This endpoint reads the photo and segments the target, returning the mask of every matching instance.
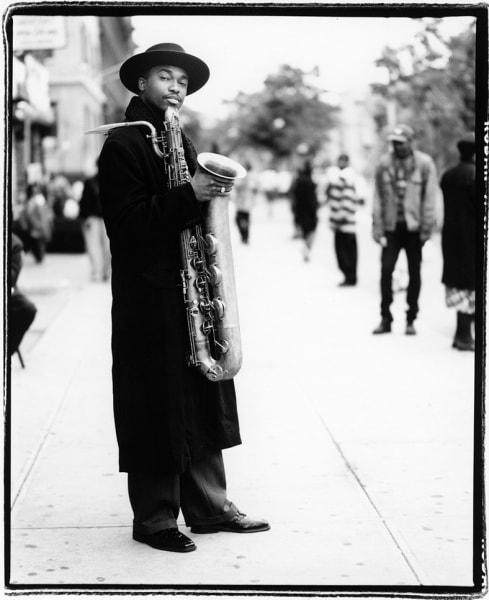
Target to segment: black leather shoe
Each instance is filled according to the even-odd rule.
[[[349,280],[345,280],[339,284],[338,283],[339,287],[349,287],[356,286],[356,281]]]
[[[191,531],[194,533],[200,534],[222,532],[245,533],[251,533],[265,531],[270,529],[269,523],[263,520],[253,520],[247,517],[244,513],[237,512],[235,516],[230,520],[225,522],[208,525],[191,526]]]
[[[374,334],[380,334],[387,333],[391,332],[391,323],[387,320],[382,320],[378,327],[371,332]]]
[[[148,545],[159,550],[178,552],[188,552],[196,550],[196,546],[192,540],[183,534],[176,528],[169,528],[150,534],[142,534],[133,532],[133,539],[137,541]]]

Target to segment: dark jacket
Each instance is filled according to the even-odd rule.
[[[442,240],[443,266],[442,281],[446,286],[462,290],[474,290],[476,277],[476,200],[475,177],[475,165],[470,162],[460,162],[458,165],[446,171],[442,177],[440,185],[443,193],[444,203],[444,224],[442,230]]]
[[[99,188],[99,178],[98,173],[93,176],[86,179],[84,185],[79,207],[80,207],[79,218],[84,219],[91,217],[102,217],[102,211]]]
[[[190,459],[202,457],[211,449],[220,449],[240,444],[240,437],[233,380],[218,383],[210,382],[195,369],[187,367],[188,334],[180,276],[180,231],[191,224],[203,222],[201,207],[189,183],[168,191],[163,162],[156,155],[147,137],[147,127],[132,126],[112,131],[104,145],[99,160],[99,177],[103,215],[110,241],[112,256],[112,320],[113,394],[116,431],[119,447],[119,465],[121,471],[156,471],[183,472]],[[161,129],[154,116],[139,98],[133,98],[125,114],[129,121],[146,120]],[[185,137],[184,144],[186,158],[191,174],[196,168],[196,153],[190,141]]]
[[[317,210],[318,212],[318,201],[316,191],[316,185],[313,180],[309,171],[300,171],[291,189],[292,203],[294,215],[294,221],[296,225],[300,227],[304,234],[306,235],[315,231],[318,221]]]

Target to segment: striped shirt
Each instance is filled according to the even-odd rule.
[[[362,199],[358,197],[355,175],[350,166],[343,169],[332,169],[329,178],[329,183],[326,189],[326,199],[330,209],[329,218],[331,228],[345,233],[354,233],[356,230],[356,213],[359,205],[363,203]]]

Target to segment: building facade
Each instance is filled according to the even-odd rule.
[[[94,173],[97,158],[104,140],[100,135],[85,135],[86,131],[106,122],[121,119],[130,94],[119,81],[118,72],[121,63],[133,53],[132,27],[130,17],[68,16],[36,17],[13,14],[12,41],[12,63],[11,124],[12,148],[11,177],[13,202],[24,196],[28,183],[45,182],[53,175],[63,175],[72,183]]]

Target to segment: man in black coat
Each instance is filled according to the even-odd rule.
[[[195,533],[264,531],[270,528],[266,521],[249,519],[228,500],[221,450],[241,443],[233,379],[213,383],[187,364],[188,334],[181,282],[180,232],[193,225],[203,223],[206,203],[218,194],[228,196],[233,184],[219,185],[197,165],[194,144],[182,133],[182,141],[191,182],[169,188],[163,160],[158,157],[149,139],[147,125],[117,128],[110,134],[99,157],[99,176],[103,215],[110,242],[112,258],[112,318],[113,396],[120,471],[128,473],[129,498],[134,513],[133,538],[161,550],[184,552],[195,550],[195,543],[177,529],[177,516],[181,508],[187,526]],[[137,96],[132,98],[126,111],[126,121],[149,121],[160,133],[167,108],[180,108],[187,94],[194,93],[205,84],[209,76],[208,65],[176,44],[162,43],[128,59],[119,70],[122,83]]]
[[[441,184],[444,200],[444,223],[442,231],[443,270],[442,281],[446,287],[446,305],[456,309],[457,318],[456,330],[452,346],[459,350],[474,351],[475,344],[472,332],[472,323],[475,311],[475,296],[476,208],[475,161],[475,140],[473,134],[460,140],[457,145],[461,161],[442,175]]]

